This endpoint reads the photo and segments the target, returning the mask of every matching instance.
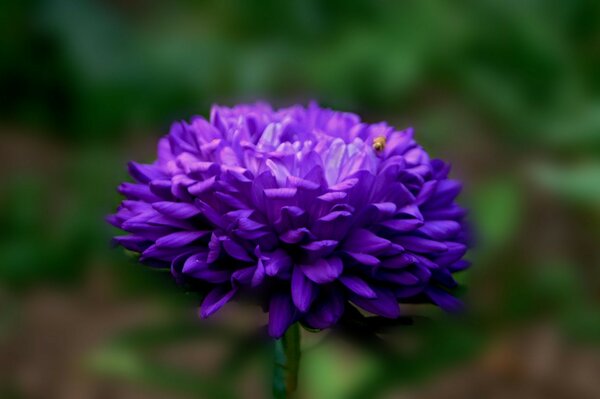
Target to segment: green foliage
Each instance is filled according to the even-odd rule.
[[[190,307],[198,301],[194,295],[179,294],[161,272],[143,268],[108,246],[113,231],[102,220],[119,201],[114,187],[125,178],[126,158],[152,159],[157,135],[165,132],[171,120],[207,112],[210,104],[263,97],[282,104],[313,97],[325,105],[357,111],[369,121],[385,119],[398,126],[415,125],[418,138],[433,154],[448,157],[468,184],[463,201],[471,210],[477,246],[472,255],[474,268],[458,278],[469,287],[465,300],[473,306],[465,319],[444,320],[438,312],[430,312],[434,323],[401,328],[397,339],[420,342],[418,350],[392,359],[362,353],[355,364],[345,364],[336,345],[327,341],[305,354],[300,376],[310,397],[351,398],[376,397],[397,386],[420,382],[477,354],[496,329],[508,329],[548,317],[568,335],[585,343],[599,343],[598,288],[600,176],[600,2],[593,0],[530,1],[460,0],[406,1],[230,0],[195,2],[26,0],[0,3],[0,116],[2,133],[17,130],[3,138],[3,153],[19,160],[14,171],[10,159],[0,176],[0,339],[18,331],[16,317],[30,289],[58,282],[64,288],[77,287],[94,267],[107,268],[129,301],[137,295],[161,304]],[[183,395],[222,398],[236,396],[230,386],[257,358],[270,360],[268,349],[226,331],[177,321],[124,332],[91,355],[89,367],[100,374]],[[227,341],[232,351],[213,378],[165,364],[156,353],[181,343],[209,341],[217,338]],[[544,242],[548,230],[569,232],[556,248]],[[10,381],[0,380],[0,397],[22,397]],[[7,302],[1,295],[5,291],[15,295]],[[31,142],[18,139],[30,131]],[[31,143],[44,150],[30,152]]]

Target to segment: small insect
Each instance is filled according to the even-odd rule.
[[[377,136],[373,141],[372,147],[376,152],[380,152],[384,150],[386,143],[386,137],[384,136]]]

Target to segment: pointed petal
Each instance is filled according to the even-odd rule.
[[[252,262],[253,260],[247,252],[243,247],[243,246],[233,240],[229,239],[225,239],[223,242],[223,247],[228,254],[232,257],[238,260]]]
[[[374,233],[365,229],[356,229],[350,232],[343,244],[343,248],[349,251],[359,253],[376,254],[388,248],[391,243],[387,240],[378,236]]]
[[[345,253],[357,262],[364,265],[371,266],[377,266],[380,262],[378,258],[374,256],[366,254],[351,252],[352,251],[348,251]]]
[[[454,221],[446,220],[448,221],[427,221],[424,225],[420,227],[418,231],[423,234],[436,240],[442,240],[447,239],[454,236],[461,230],[461,226],[458,222]]]
[[[425,292],[430,298],[434,303],[444,310],[448,312],[453,313],[460,312],[465,307],[461,301],[442,289],[435,287],[426,287]]]
[[[311,260],[319,259],[332,253],[338,245],[338,241],[332,240],[323,240],[319,241],[314,241],[301,247],[306,251],[308,255]]]
[[[448,270],[452,272],[458,272],[466,269],[470,267],[471,265],[471,261],[461,260],[459,261],[447,266]]]
[[[178,219],[185,219],[190,218],[197,215],[202,211],[192,204],[176,202],[160,201],[152,204],[153,208],[164,215],[172,217]]]
[[[295,244],[300,242],[306,239],[314,238],[311,232],[306,228],[298,228],[300,229],[290,230],[284,233],[280,237],[281,241],[290,244]]]
[[[295,320],[296,316],[296,312],[292,300],[288,294],[274,294],[270,301],[269,310],[269,318],[268,333],[273,338],[280,338]]]
[[[390,219],[380,223],[380,225],[385,227],[390,230],[397,232],[407,232],[412,231],[418,228],[423,225],[423,222],[417,219]]]
[[[272,253],[266,255],[266,257],[263,261],[265,267],[265,271],[268,276],[275,276],[279,274],[289,274],[289,270],[292,264],[291,259],[284,250],[279,249]]]
[[[406,253],[403,253],[398,255],[384,259],[381,263],[381,267],[392,269],[398,269],[403,268],[416,262],[416,259],[414,255]]]
[[[384,272],[378,273],[378,277],[385,281],[400,285],[415,285],[420,283],[420,280],[413,274],[409,272],[403,271],[397,271],[399,272],[393,271],[395,272]]]
[[[343,264],[341,260],[335,257],[325,259],[321,258],[312,264],[300,265],[298,266],[308,278],[318,284],[323,284],[331,282],[337,279],[343,271]]]
[[[164,236],[160,238],[156,241],[156,246],[162,248],[178,248],[183,247],[202,237],[206,236],[211,233],[208,231],[180,231]]]
[[[251,282],[255,272],[257,266],[251,266],[246,268],[240,269],[234,272],[231,277],[232,283],[236,282],[242,285],[249,285]]]
[[[230,279],[231,275],[230,271],[217,269],[206,263],[206,253],[201,253],[190,256],[185,262],[183,266],[182,273],[188,276],[216,284],[225,282]]]
[[[251,287],[256,287],[261,284],[264,279],[265,275],[265,269],[261,259],[259,259],[257,263],[257,265],[256,269],[252,278]]]
[[[351,301],[355,304],[368,312],[388,318],[396,318],[400,316],[399,306],[393,293],[388,289],[372,287],[377,295],[377,298],[373,299],[364,298],[356,295],[351,296]]]
[[[291,293],[294,304],[301,312],[305,312],[308,310],[314,299],[317,291],[315,285],[308,279],[307,279],[302,271],[299,267],[295,267],[292,274],[291,285]]]
[[[404,247],[408,250],[420,253],[443,252],[449,248],[442,242],[436,241],[414,236],[400,236],[394,238],[394,242],[398,243]]]
[[[328,294],[326,294],[313,304],[310,312],[304,317],[304,321],[313,328],[322,329],[331,327],[339,320],[343,313],[345,308],[345,299],[343,293],[338,289],[334,289]]]
[[[206,318],[218,310],[224,305],[231,300],[237,291],[237,288],[230,289],[224,286],[218,286],[209,292],[203,301],[200,310],[200,314],[202,318]]]
[[[128,163],[128,170],[130,175],[138,182],[147,184],[151,181],[157,179],[165,178],[166,176],[162,170],[158,166],[146,164],[142,164],[132,161]]]
[[[348,275],[340,277],[341,283],[347,288],[354,293],[362,297],[367,298],[376,298],[377,294],[373,290],[364,280],[357,276]]]
[[[445,245],[447,246],[448,250],[440,255],[434,259],[435,263],[441,266],[445,266],[456,262],[462,258],[465,254],[467,250],[467,246],[463,244],[451,242],[446,242]]]

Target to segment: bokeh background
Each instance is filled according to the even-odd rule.
[[[102,220],[120,201],[114,189],[125,177],[126,160],[152,161],[157,138],[166,133],[172,120],[208,114],[212,102],[230,105],[243,100],[266,99],[278,105],[314,98],[325,106],[358,112],[368,121],[387,120],[398,127],[415,126],[418,139],[432,155],[453,162],[453,176],[467,181],[462,203],[470,208],[479,243],[470,257],[475,266],[461,277],[469,310],[463,317],[449,318],[432,309],[426,309],[430,322],[400,329],[390,338],[399,349],[392,362],[341,340],[321,341],[324,334],[306,334],[303,358],[300,398],[377,398],[427,399],[432,398],[600,398],[600,49],[600,2],[593,0],[462,0],[458,1],[238,0],[203,1],[105,0],[10,0],[0,4],[0,398],[269,398],[269,349],[248,344],[240,334],[245,312],[234,307],[209,323],[195,321],[196,296],[180,292],[166,276],[138,265],[122,251],[108,246],[112,230]]]

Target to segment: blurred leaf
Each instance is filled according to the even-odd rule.
[[[360,386],[364,381],[377,367],[373,362],[373,359],[367,356],[362,356],[351,362],[344,358],[344,354],[347,350],[343,348],[336,348],[331,345],[320,346],[317,351],[311,351],[303,357],[300,376],[302,382],[301,391],[306,393],[309,397],[334,399],[341,398],[345,398]]]
[[[511,240],[519,229],[522,213],[521,192],[516,181],[509,178],[490,179],[475,189],[471,194],[469,201],[472,213],[471,219],[475,224],[476,236],[481,238],[482,251],[492,251],[500,248]]]
[[[110,349],[105,349],[95,354],[90,360],[90,366],[92,370],[109,377],[114,377],[141,384],[149,388],[158,388],[164,391],[183,394],[198,395],[208,398],[221,399],[234,398],[231,385],[224,381],[218,381],[213,378],[204,378],[200,375],[194,374],[183,370],[179,370],[168,367],[144,358],[127,349],[117,347]]]
[[[600,204],[600,163],[596,162],[590,162],[568,167],[559,167],[546,164],[539,164],[534,167],[532,171],[533,177],[545,188],[566,199],[579,203],[596,207]]]
[[[233,398],[235,385],[232,383],[249,359],[265,348],[261,341],[254,341],[249,346],[249,341],[232,329],[213,323],[202,323],[198,320],[189,320],[175,317],[170,320],[126,330],[113,338],[110,342],[96,350],[91,356],[90,363],[92,370],[106,376],[118,378],[137,383],[149,388],[154,387],[161,388],[166,392],[191,394],[209,398]],[[162,351],[188,343],[199,342],[211,340],[223,341],[234,350],[239,349],[242,343],[252,348],[252,351],[244,350],[224,363],[231,365],[232,358],[239,363],[232,369],[222,368],[216,376],[206,377],[165,365],[153,358]]]
[[[208,338],[223,340],[230,342],[235,342],[241,338],[239,334],[227,327],[210,323],[200,323],[200,320],[183,320],[176,319],[146,326],[141,326],[123,331],[110,342],[112,346],[127,348],[129,350],[143,350],[164,348],[170,345],[197,340],[197,339]]]

